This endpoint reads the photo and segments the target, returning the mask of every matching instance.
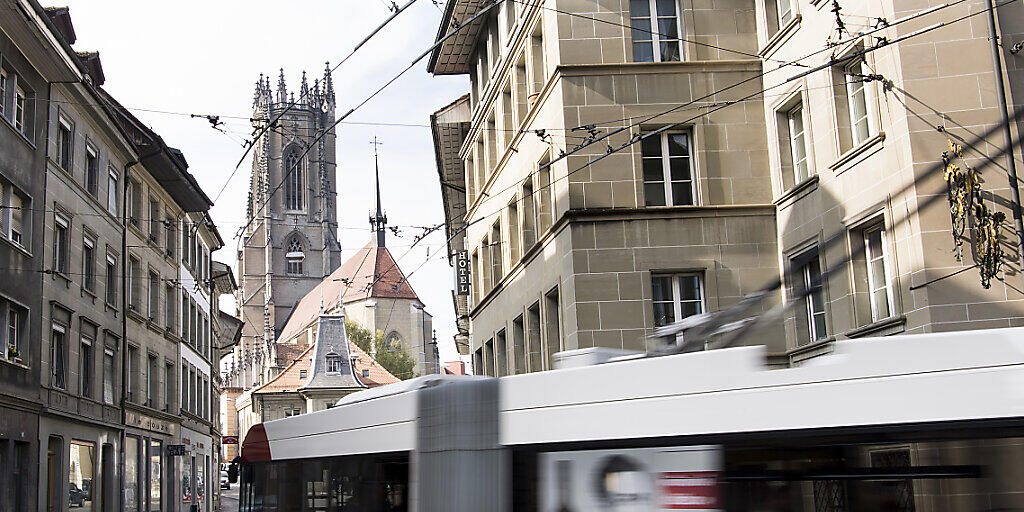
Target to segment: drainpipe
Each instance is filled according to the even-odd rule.
[[[121,454],[119,458],[123,469],[125,462],[124,458],[127,429],[126,397],[127,393],[126,385],[127,381],[127,313],[128,303],[127,299],[129,286],[127,273],[128,255],[127,249],[128,199],[129,169],[140,162],[137,159],[125,164],[122,175],[121,227],[122,248],[121,253],[122,288],[121,305],[121,336],[119,349],[122,357],[121,374],[121,387],[122,391],[120,401],[122,415]],[[123,490],[125,486],[125,472],[121,471],[119,489]]]
[[[993,59],[996,90],[1000,104],[1001,119],[1007,151],[1006,155],[1008,176],[1012,200],[1012,212],[1018,237],[1017,246],[1020,256],[1024,259],[1024,219],[1022,221],[1019,182],[1015,162],[1015,153],[1012,142],[1013,140],[1010,119],[1008,113],[1009,106],[1003,80],[1003,71],[1001,51],[996,20],[994,0],[987,0],[988,22]]]

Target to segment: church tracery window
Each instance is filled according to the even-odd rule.
[[[289,274],[303,274],[304,251],[300,240],[298,236],[293,236],[289,241],[286,247],[286,272]]]
[[[304,163],[297,148],[292,146],[287,152],[285,157],[283,170],[285,186],[285,210],[301,210],[304,206],[304,184],[305,168]]]

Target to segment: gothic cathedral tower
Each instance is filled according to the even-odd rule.
[[[322,77],[309,86],[304,72],[298,94],[288,93],[282,69],[275,93],[271,89],[270,79],[261,75],[256,85],[253,118],[254,127],[262,134],[255,142],[247,212],[248,227],[242,235],[237,266],[241,281],[237,299],[243,322],[243,333],[238,355],[245,387],[262,382],[273,376],[278,365],[275,340],[296,303],[340,265],[340,245],[337,238],[336,135],[334,128],[335,94],[329,65]]]

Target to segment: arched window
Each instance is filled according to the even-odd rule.
[[[326,373],[341,373],[342,359],[338,354],[334,353],[330,353],[326,355]]]
[[[286,261],[286,272],[289,274],[303,274],[303,269],[304,253],[301,241],[297,235],[291,238],[287,244]]]
[[[299,210],[303,209],[304,201],[304,176],[305,170],[303,161],[297,148],[293,147],[287,151],[282,172],[284,176],[285,188],[285,210]]]

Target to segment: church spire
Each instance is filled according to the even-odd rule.
[[[335,105],[335,98],[331,67],[328,61],[325,65],[324,88],[324,94],[325,102],[327,102],[332,109]]]
[[[381,248],[385,247],[385,232],[387,219],[382,210],[379,173],[378,148],[381,144],[375,136],[371,143],[374,147],[375,168],[376,188],[376,215],[370,217],[371,229],[375,232],[376,240],[376,246]]]
[[[302,73],[301,85],[300,90],[300,103],[308,104],[312,103],[311,99],[309,95],[309,88],[306,73],[304,70]]]
[[[281,68],[280,71],[279,80],[277,88],[277,100],[279,103],[283,103],[287,101],[287,92],[283,68]]]

